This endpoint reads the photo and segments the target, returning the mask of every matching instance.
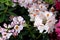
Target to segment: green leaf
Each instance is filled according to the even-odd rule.
[[[2,37],[2,34],[0,32],[0,37]]]
[[[0,0],[0,3],[4,3],[6,1],[4,0]]]
[[[49,40],[48,33],[43,33],[43,40]]]
[[[5,15],[3,13],[0,17],[0,23],[4,21],[5,17]]]
[[[0,4],[0,11],[5,9],[5,8],[4,4]]]
[[[10,14],[8,15],[12,15],[16,16],[16,14],[12,12],[7,12]]]
[[[0,12],[0,15],[4,14],[2,13],[4,12]]]
[[[6,0],[5,3],[7,6],[12,6],[13,4],[12,0]]]
[[[49,0],[49,3],[53,4],[53,0]]]
[[[12,6],[14,4],[10,1],[7,1],[5,4],[9,6]]]
[[[7,5],[8,6],[12,6],[13,4],[12,0],[0,0],[0,3],[3,3]]]
[[[44,1],[50,4],[53,4],[54,3],[53,0],[46,0]]]
[[[10,8],[9,7],[8,12],[11,12],[15,10],[17,8]]]

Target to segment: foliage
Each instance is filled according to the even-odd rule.
[[[11,7],[12,5],[12,4],[11,0],[0,0],[0,23],[4,21],[8,21],[9,18],[8,17],[12,15],[16,15],[12,12],[16,9]]]
[[[12,0],[0,0],[0,3],[4,3],[5,5],[10,6],[13,4]]]
[[[53,0],[46,0],[44,1],[50,4],[53,4],[54,3]]]

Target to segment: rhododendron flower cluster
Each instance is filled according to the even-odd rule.
[[[47,9],[49,5],[45,3],[41,3],[40,1],[40,4],[34,3],[33,4],[30,8],[28,8],[29,15],[30,17],[30,21],[34,21],[34,27],[38,27],[37,28],[41,34],[45,29],[45,32],[43,33],[47,33],[48,31],[48,33],[53,32],[55,22],[58,20],[55,19],[55,15],[52,9],[55,9],[52,7],[50,11],[47,11]]]
[[[34,0],[17,0],[19,1],[13,0],[13,2],[18,2],[21,7],[24,6],[26,8],[28,8],[29,15],[30,17],[30,21],[34,21],[34,26],[38,28],[39,32],[41,33],[45,30],[47,31],[44,33],[49,32],[47,33],[53,32],[55,21],[56,23],[55,14],[53,14],[54,12],[53,13],[54,9],[53,6],[50,11],[47,11],[47,9],[49,5],[50,4],[48,4],[44,2],[42,4],[42,0],[36,0],[38,1]],[[51,27],[52,27],[52,28],[51,29]]]
[[[12,22],[9,24],[4,23],[2,28],[0,25],[0,32],[2,36],[1,35],[0,40],[5,40],[9,39],[12,34],[14,37],[18,35],[19,32],[20,34],[21,29],[22,31],[24,26],[25,20],[20,16],[16,16],[18,17],[14,17]]]
[[[36,15],[38,15],[42,16],[42,13],[45,13],[42,11],[47,11],[47,9],[48,5],[43,3],[39,4],[34,3],[29,9],[28,7],[29,16],[32,18],[29,20],[33,21],[33,19],[34,19]],[[41,13],[41,14],[40,15],[40,13]]]
[[[14,2],[18,2],[18,3],[22,8],[24,6],[26,8],[34,2],[38,1],[36,0],[11,0]]]
[[[52,7],[50,11],[47,11],[47,9],[49,5],[49,4],[46,3],[41,0],[20,0],[16,1],[18,0],[13,0],[13,2],[18,2],[21,7],[24,6],[26,8],[28,8],[29,15],[30,17],[30,21],[34,21],[34,26],[38,28],[39,32],[41,33],[45,30],[47,31],[44,33],[49,32],[47,33],[53,32],[54,26],[54,25],[57,20],[55,19],[54,8]],[[42,4],[42,2],[43,2],[43,3]],[[51,29],[51,27],[52,27],[52,28]]]
[[[55,15],[52,14],[54,13],[48,12],[44,13],[43,12],[42,16],[38,15],[36,16],[34,22],[34,26],[37,27],[41,34],[45,29],[47,31],[43,33],[49,32],[47,33],[53,32],[54,25],[57,20],[55,19]]]

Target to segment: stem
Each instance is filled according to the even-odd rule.
[[[36,39],[36,40],[40,38],[39,37],[43,34],[41,33]]]
[[[34,38],[34,40],[36,39],[32,36],[33,34],[34,35],[30,29],[29,26],[32,26],[27,24],[27,26],[26,26],[28,29],[32,37]]]
[[[6,13],[8,9],[8,5],[4,11],[4,13]]]

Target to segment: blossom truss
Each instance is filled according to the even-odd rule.
[[[4,23],[2,28],[0,25],[0,32],[2,36],[1,35],[0,40],[8,40],[11,36],[12,34],[14,37],[18,35],[19,32],[20,34],[21,29],[22,31],[24,26],[25,20],[20,16],[16,16],[18,17],[14,17],[11,23],[9,24]]]
[[[22,7],[28,8],[32,6],[32,4],[36,3],[37,4],[41,4],[39,3],[43,2],[43,0],[11,0],[14,2],[13,7],[16,6],[16,2],[17,3]],[[45,3],[46,2],[44,2],[44,3]]]
[[[39,2],[38,1],[38,5],[37,3],[33,3],[33,5],[32,6],[28,8],[29,15],[30,17],[30,21],[34,21],[34,27],[38,27],[37,28],[41,34],[44,30],[45,30],[44,34],[45,33],[49,32],[48,33],[54,32],[53,31],[55,24],[56,20],[57,21],[55,18],[56,15],[54,14],[55,12],[53,7],[50,7],[52,8],[48,11],[49,4],[46,4],[44,1],[43,3]]]
[[[45,30],[44,34],[45,33],[48,33],[46,32],[50,33],[53,32],[54,27],[55,23],[57,20],[55,19],[55,15],[51,12],[46,11],[43,13],[40,14],[42,15],[36,15],[35,18],[34,23],[34,27],[37,27],[40,33],[41,33]]]
[[[26,8],[33,3],[37,1],[38,0],[12,0],[15,4],[17,2],[22,8],[24,6]]]
[[[45,3],[41,3],[40,1],[37,3],[33,3],[31,7],[28,8],[29,15],[30,17],[30,21],[34,21],[36,15],[41,15],[42,17],[42,14],[40,14],[45,12],[43,11],[47,11],[48,6],[49,5]],[[40,3],[39,4],[39,2],[40,2]]]

